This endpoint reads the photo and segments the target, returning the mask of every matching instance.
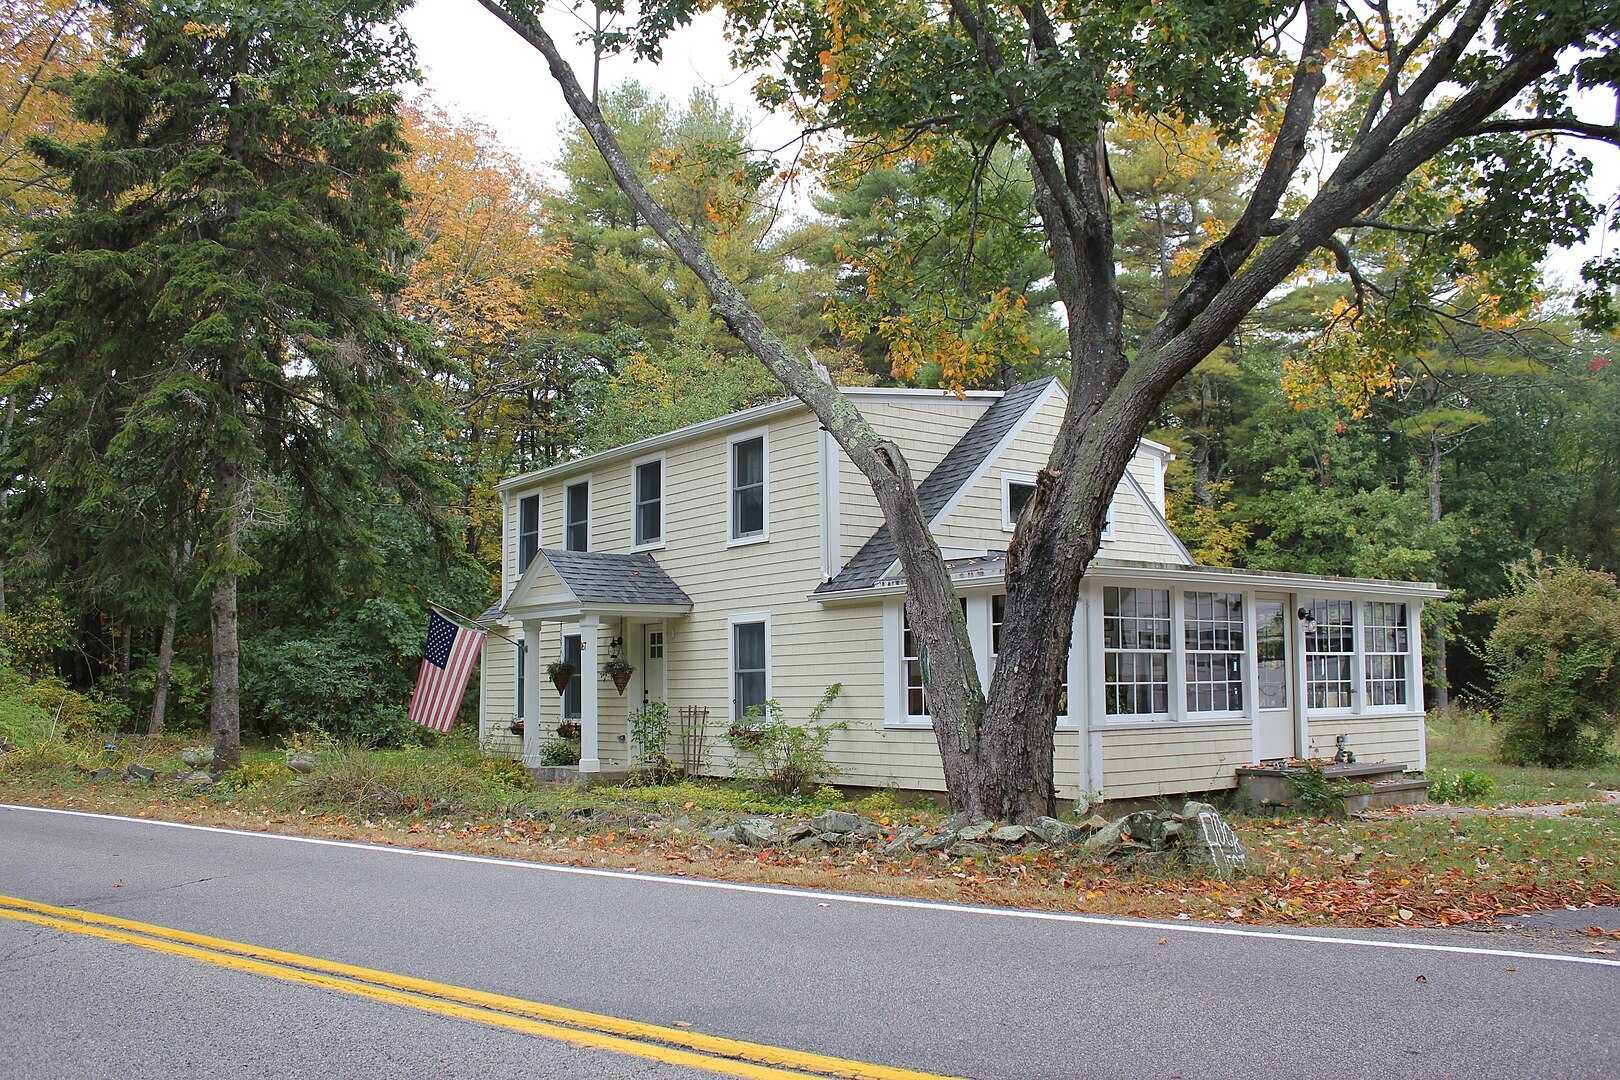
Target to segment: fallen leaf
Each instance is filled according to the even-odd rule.
[[[1156,944],[1162,946],[1168,944],[1168,939],[1162,937],[1158,938]]]

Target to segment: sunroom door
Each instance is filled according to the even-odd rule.
[[[1295,736],[1291,698],[1292,693],[1289,645],[1288,600],[1287,596],[1261,593],[1255,597],[1257,667],[1256,704],[1258,711],[1257,740],[1254,753],[1258,761],[1296,756]]]

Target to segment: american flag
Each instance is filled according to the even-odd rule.
[[[462,627],[436,613],[431,613],[423,659],[409,708],[408,717],[413,722],[442,733],[453,728],[472,669],[487,635],[483,632]]]

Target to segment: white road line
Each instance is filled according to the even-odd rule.
[[[1287,942],[1457,954],[1620,968],[1620,959],[1416,942],[1356,938],[1173,922],[1158,922],[1129,918],[961,904],[903,898],[805,890],[798,888],[669,876],[630,871],[574,866],[237,829],[72,810],[0,803],[0,810],[6,810],[96,819],[313,845],[512,868],[538,872],[613,879],[870,906],[915,909],[1046,922],[1068,923],[1187,934],[1249,938]]]

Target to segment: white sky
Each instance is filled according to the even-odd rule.
[[[540,171],[555,157],[564,123],[573,121],[539,54],[473,0],[419,0],[403,21],[415,41],[425,76],[423,89],[441,106],[458,115],[488,124],[512,150]],[[731,68],[718,13],[710,12],[673,36],[666,46],[663,63],[652,65],[621,56],[605,60],[602,79],[604,88],[633,77],[667,98],[682,100],[695,88],[704,87],[757,121],[752,142],[757,149],[779,146],[797,134],[792,124],[783,117],[762,114],[751,98],[750,79]],[[549,5],[546,26],[562,46],[583,85],[590,85],[590,52],[576,41],[584,26],[561,3]],[[1620,149],[1587,141],[1570,143],[1594,159],[1594,196],[1611,202],[1620,188]],[[1573,286],[1580,264],[1593,254],[1614,250],[1620,235],[1595,234],[1581,248],[1553,255],[1549,268],[1553,277]],[[1614,102],[1594,99],[1583,112],[1594,121],[1611,122]]]

